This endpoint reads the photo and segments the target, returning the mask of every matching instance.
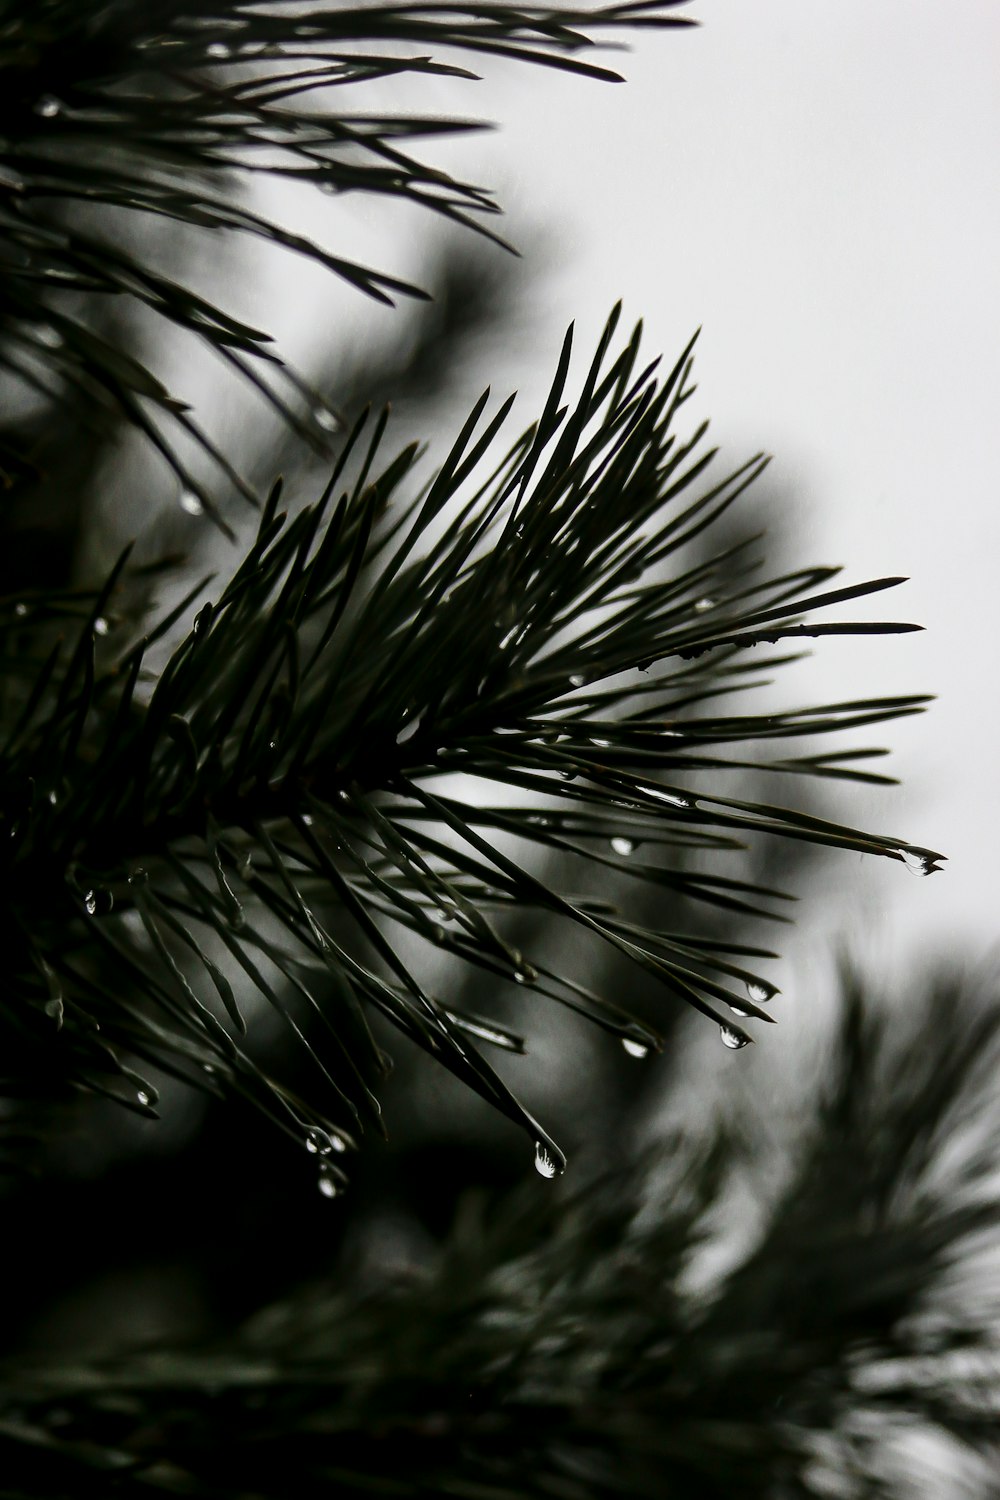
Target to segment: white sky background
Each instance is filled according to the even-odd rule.
[[[639,35],[619,62],[626,85],[602,85],[531,68],[503,67],[481,86],[422,79],[385,106],[495,118],[503,129],[450,146],[428,142],[424,154],[497,189],[509,217],[502,228],[529,253],[538,226],[548,238],[541,281],[504,357],[506,383],[536,395],[550,376],[564,325],[576,317],[586,348],[621,295],[628,319],[645,318],[648,351],[674,356],[700,324],[698,413],[712,416],[714,438],[734,462],[763,447],[775,454],[775,487],[791,498],[795,561],[846,564],[845,583],[888,574],[910,574],[912,583],[843,615],[919,620],[927,633],[879,640],[819,642],[817,658],[782,690],[788,705],[851,696],[930,691],[941,696],[929,714],[876,730],[870,742],[889,744],[903,789],[866,792],[843,786],[840,816],[945,851],[951,862],[932,880],[911,879],[901,865],[833,852],[800,919],[806,950],[846,932],[882,955],[947,950],[977,958],[997,942],[1000,859],[999,722],[994,655],[1000,632],[1000,4],[987,0],[698,0],[689,11],[704,23],[696,32]],[[358,251],[389,271],[413,270],[405,248],[391,256],[367,209],[348,205]],[[329,216],[311,226],[330,244],[337,231]],[[316,307],[299,300],[298,317],[315,328]]]

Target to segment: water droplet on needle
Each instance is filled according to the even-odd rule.
[[[535,1166],[538,1173],[545,1178],[551,1179],[562,1172],[563,1167],[550,1153],[542,1141],[538,1141],[535,1145]]]
[[[758,1004],[765,1004],[772,1000],[777,992],[776,987],[765,981],[759,980],[746,980],[746,988],[750,1000]]]

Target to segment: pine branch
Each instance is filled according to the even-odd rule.
[[[588,34],[640,27],[683,28],[693,23],[670,14],[684,0],[644,0],[587,11],[492,5],[304,7],[281,0],[254,7],[223,0],[195,7],[170,0],[140,5],[89,0],[36,0],[29,6],[7,0],[0,11],[0,369],[43,393],[68,389],[96,421],[107,403],[139,428],[174,471],[187,494],[225,526],[212,495],[178,451],[179,439],[193,440],[249,501],[256,499],[189,410],[140,359],[90,326],[75,293],[137,305],[213,350],[231,370],[257,387],[302,438],[324,452],[337,417],[277,355],[266,332],[233,317],[152,263],[148,252],[129,245],[128,226],[168,221],[211,238],[215,255],[221,230],[265,241],[313,260],[379,302],[425,294],[399,278],[345,259],[260,214],[249,196],[255,177],[282,177],[332,193],[366,193],[407,201],[496,240],[486,221],[500,210],[488,192],[413,156],[413,143],[478,128],[466,119],[345,114],[332,102],[345,85],[413,73],[470,80],[476,75],[410,47],[514,58],[610,81],[619,76],[580,57],[596,46]],[[4,461],[9,475],[23,462],[16,453]]]
[[[819,1089],[768,1127],[778,1138],[780,1171],[748,1118],[707,1120],[669,1140],[638,1167],[572,1195],[524,1192],[486,1219],[470,1196],[441,1255],[363,1296],[346,1269],[253,1317],[241,1330],[206,1347],[129,1352],[99,1364],[21,1363],[0,1373],[0,1439],[5,1493],[14,1499],[79,1493],[102,1481],[124,1497],[166,1493],[241,1498],[296,1495],[461,1495],[486,1500],[623,1496],[693,1500],[774,1496],[911,1497],[932,1447],[963,1477],[963,1494],[986,1497],[995,1470],[998,1387],[997,1308],[987,1256],[1000,1227],[996,1180],[998,1019],[995,991],[943,978],[888,1012],[847,973],[841,1015]],[[760,1221],[748,1245],[744,1201],[728,1192],[735,1182],[752,1186]],[[702,1250],[722,1240],[731,1271],[707,1275]]]
[[[121,558],[71,641],[51,643],[51,622],[81,602],[7,600],[9,733],[0,764],[9,899],[6,938],[18,978],[0,1013],[23,1055],[20,1069],[113,1093],[143,1112],[156,1094],[121,1061],[129,1053],[205,1088],[237,1090],[259,1101],[295,1139],[316,1145],[332,1192],[341,1179],[328,1157],[380,1114],[372,1092],[386,1065],[366,1019],[379,1014],[529,1133],[546,1176],[562,1168],[562,1152],[490,1067],[475,1042],[518,1051],[521,1039],[429,992],[419,970],[437,951],[585,1014],[639,1055],[659,1046],[658,1034],[626,1009],[514,948],[505,931],[511,914],[535,910],[588,942],[609,945],[716,1023],[730,1048],[752,1039],[734,1018],[766,1022],[774,985],[716,945],[629,921],[602,900],[578,898],[546,880],[539,858],[552,849],[719,909],[779,919],[787,894],[686,865],[685,852],[733,850],[757,832],[885,856],[930,872],[941,857],[900,840],[712,790],[717,766],[755,765],[770,741],[823,735],[920,711],[925,698],[896,697],[745,717],[715,716],[712,699],[750,686],[747,648],[802,635],[912,631],[905,623],[815,621],[815,611],[884,591],[895,578],[830,590],[831,569],[810,569],[762,581],[743,552],[685,565],[682,548],[722,515],[763,469],[761,457],[716,482],[700,428],[680,441],[674,418],[690,396],[690,347],[662,383],[639,359],[639,332],[613,357],[614,312],[575,403],[564,404],[572,341],[568,335],[541,419],[498,456],[509,400],[488,417],[488,392],[477,402],[440,470],[415,491],[416,446],[384,459],[385,418],[360,417],[344,446],[321,501],[287,520],[274,487],[253,546],[215,602],[204,606],[154,682],[142,665],[156,639],[186,617],[204,582],[142,641],[110,651]],[[309,1041],[324,1084],[314,1100],[292,1099],[246,1055],[237,990],[249,982],[301,1033],[287,988],[323,1030]],[[776,774],[825,775],[829,756],[765,760]],[[523,806],[490,807],[479,783],[507,784]],[[401,957],[407,932],[427,959]]]

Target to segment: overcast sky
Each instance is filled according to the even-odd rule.
[[[671,354],[700,323],[699,398],[732,457],[763,447],[776,454],[775,484],[792,495],[802,560],[844,563],[851,579],[902,573],[913,581],[881,602],[893,615],[927,625],[921,636],[862,643],[828,641],[796,687],[819,700],[833,693],[935,691],[941,698],[928,715],[882,730],[906,788],[845,801],[845,815],[949,853],[947,873],[921,881],[894,865],[842,855],[826,868],[839,915],[814,913],[813,920],[830,932],[846,924],[913,941],[984,949],[1000,937],[1000,720],[997,657],[1000,623],[1000,12],[995,0],[738,0],[698,0],[699,31],[643,37],[623,64],[629,83],[611,89],[537,76],[509,76],[499,101],[504,131],[487,145],[512,216],[560,225],[568,248],[559,276],[550,280],[553,329],[571,315],[595,328],[617,295],[647,321],[650,345]]]

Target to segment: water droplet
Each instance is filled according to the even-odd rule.
[[[333,1150],[333,1139],[329,1133],[320,1127],[311,1127],[306,1131],[305,1142],[306,1149],[309,1153],[327,1157]]]
[[[330,433],[334,433],[340,430],[342,424],[336,414],[323,405],[317,404],[314,408],[314,418],[318,426],[323,430]],[[325,190],[329,190],[329,186],[325,185]]]
[[[720,1027],[720,1034],[723,1045],[732,1050],[740,1050],[748,1044],[749,1038],[732,1028],[725,1025]]]
[[[748,1019],[751,1013],[743,1007],[731,1002],[727,1002],[734,1016],[740,1019]]]
[[[765,1004],[772,1000],[777,992],[777,988],[768,982],[761,980],[747,980],[746,985],[749,998],[756,1004]]]
[[[179,496],[179,503],[182,509],[189,515],[196,516],[203,514],[204,506],[200,497],[193,490],[183,489]]]
[[[53,349],[60,348],[64,342],[62,334],[52,324],[37,324],[34,329],[35,340],[48,348]]]
[[[515,970],[513,976],[515,983],[520,985],[533,982],[538,978],[537,970],[529,964],[521,962]]]
[[[406,743],[416,735],[421,727],[421,721],[418,715],[408,721],[397,734],[396,741],[397,745],[401,745]]]
[[[147,1090],[143,1089],[139,1089],[137,1093],[137,1100],[140,1105],[145,1106],[149,1106],[151,1103],[151,1096]]]
[[[582,687],[586,680],[584,674],[571,674],[569,678],[569,682],[572,687],[577,688]]]
[[[693,607],[695,613],[704,613],[712,609],[716,606],[716,601],[712,598],[708,597],[704,597],[697,600]]]
[[[102,637],[106,636],[109,630],[109,622],[104,616],[99,616],[94,620],[93,627],[95,635]]]
[[[231,49],[229,45],[222,42],[215,41],[209,44],[206,49],[207,55],[216,59],[225,59],[231,57]]]
[[[97,899],[94,891],[89,889],[84,898],[84,904],[88,914],[95,915],[97,910]]]
[[[47,94],[40,97],[34,107],[36,113],[44,118],[54,118],[61,113],[63,106],[61,102],[53,96]]]
[[[644,1059],[648,1057],[649,1053],[649,1047],[644,1043],[629,1037],[622,1037],[622,1046],[625,1052],[630,1056],[637,1059]]]
[[[337,793],[337,800],[345,804],[350,803],[350,798],[348,792],[341,788]]]
[[[312,815],[307,813],[301,815],[301,823],[308,827],[312,827],[314,823],[314,819]]]
[[[612,741],[602,738],[596,738],[596,737],[591,740],[593,746],[604,749],[612,747]]]
[[[571,780],[576,778],[579,774],[579,766],[571,765],[560,770],[559,775],[565,780]]]
[[[53,789],[48,792],[48,801],[51,805],[56,806],[58,799],[58,793]]]
[[[678,793],[669,792],[661,788],[655,787],[643,788],[649,796],[675,807],[688,810],[692,805],[691,801],[685,796]]]
[[[451,922],[456,920],[458,909],[453,903],[443,903],[438,909],[437,914],[441,921],[446,922]]]
[[[928,851],[900,847],[898,852],[909,873],[923,877],[940,870],[938,859],[942,856],[937,856]]]
[[[130,886],[140,886],[148,883],[148,875],[145,869],[141,867],[137,867],[132,871],[128,877],[128,882]]]
[[[536,1141],[535,1146],[535,1167],[538,1173],[545,1178],[551,1179],[560,1174],[564,1169],[564,1165],[551,1155],[549,1151],[541,1141]]]
[[[635,850],[637,846],[635,842],[629,838],[621,836],[615,836],[610,841],[612,850],[617,854],[624,857],[630,856]]]
[[[318,1188],[320,1193],[325,1197],[329,1199],[337,1198],[339,1192],[339,1188],[335,1179],[327,1173],[321,1171],[318,1178]]]
[[[447,941],[447,936],[443,927],[439,925],[433,925],[430,930],[430,934],[433,941],[438,944],[443,944]]]
[[[17,618],[23,618],[27,616],[28,612],[28,606],[23,602],[18,602],[14,607],[14,613]]]

